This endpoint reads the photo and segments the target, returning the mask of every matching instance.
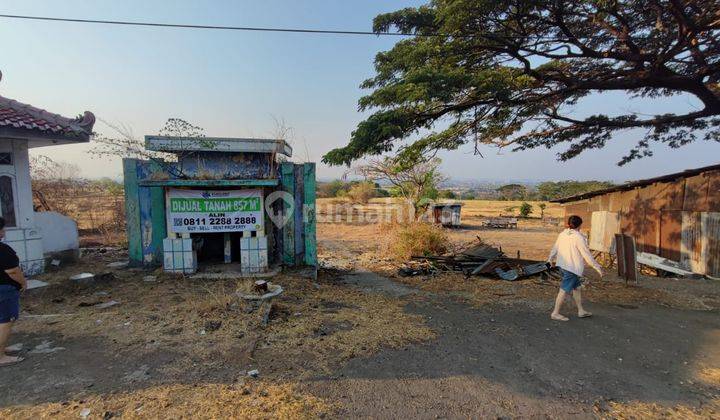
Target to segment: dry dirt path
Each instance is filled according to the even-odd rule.
[[[344,277],[344,282],[370,293],[384,293],[399,297],[417,292],[417,297],[407,310],[424,316],[439,335],[435,341],[398,350],[387,350],[368,358],[354,359],[334,376],[318,378],[305,386],[316,395],[341,403],[338,417],[407,418],[491,418],[514,417],[593,418],[610,414],[604,410],[623,409],[623,404],[657,403],[666,406],[685,406],[695,409],[718,397],[719,390],[692,380],[695,371],[705,366],[720,366],[720,319],[717,312],[684,311],[655,306],[625,308],[609,305],[592,305],[593,318],[560,323],[550,321],[542,305],[523,303],[478,309],[438,296],[418,291],[372,273],[364,272]]]

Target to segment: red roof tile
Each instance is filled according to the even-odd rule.
[[[12,128],[36,131],[48,134],[58,134],[64,137],[75,137],[86,139],[92,134],[92,129],[95,121],[95,117],[91,112],[87,111],[82,115],[74,119],[68,118],[7,98],[0,96],[0,128]]]

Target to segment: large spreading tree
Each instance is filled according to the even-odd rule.
[[[396,30],[417,35],[399,42],[389,51],[378,54],[375,60],[376,75],[361,85],[373,92],[359,100],[359,109],[375,111],[357,126],[347,146],[332,150],[323,157],[324,162],[341,166],[363,157],[396,151],[401,161],[412,162],[442,149],[453,150],[466,143],[487,144],[519,150],[567,145],[559,155],[560,160],[571,159],[587,149],[602,148],[618,131],[631,130],[636,139],[620,163],[652,154],[651,143],[660,142],[676,148],[701,138],[720,142],[720,2],[716,0],[585,0],[563,1],[541,0],[433,0],[429,5],[376,16],[374,23],[375,32]],[[582,99],[593,93],[618,91],[656,101],[679,93],[694,96],[700,105],[675,114],[652,115],[628,113],[620,103],[616,114],[581,117]]]

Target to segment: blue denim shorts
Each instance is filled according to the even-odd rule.
[[[18,319],[19,313],[19,291],[14,286],[2,284],[4,285],[0,285],[0,324],[5,323],[12,322]]]
[[[561,289],[568,293],[572,293],[572,291],[576,289],[582,285],[582,281],[578,275],[569,271],[560,268],[562,275],[562,280],[560,286]]]

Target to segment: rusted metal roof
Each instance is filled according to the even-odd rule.
[[[720,164],[703,167],[694,169],[690,169],[680,172],[626,183],[608,188],[557,199],[550,201],[556,203],[564,203],[578,201],[605,194],[620,191],[626,191],[658,183],[662,183],[671,182],[683,178],[694,176],[706,172],[720,170]]]

